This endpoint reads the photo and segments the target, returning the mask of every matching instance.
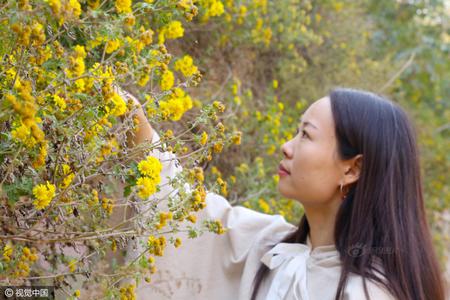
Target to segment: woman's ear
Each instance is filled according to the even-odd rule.
[[[344,179],[345,185],[351,184],[355,182],[359,179],[360,174],[362,165],[362,158],[363,158],[362,154],[357,155],[351,159],[347,160],[345,163],[345,168]]]

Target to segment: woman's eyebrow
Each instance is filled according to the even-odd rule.
[[[306,121],[303,123],[305,127],[306,126],[309,125],[318,130],[318,129],[315,125],[308,121]],[[299,123],[302,123],[302,119],[300,116],[299,121]]]

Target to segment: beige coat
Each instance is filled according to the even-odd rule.
[[[264,214],[239,206],[232,207],[224,197],[213,193],[207,193],[207,207],[198,214],[199,223],[202,219],[220,219],[228,231],[222,235],[207,233],[198,238],[192,239],[182,238],[183,242],[181,247],[176,249],[169,243],[163,257],[158,257],[156,263],[158,270],[153,276],[150,284],[143,282],[137,288],[137,299],[166,299],[245,300],[250,299],[252,282],[261,263],[265,264],[272,270],[260,289],[258,300],[266,299],[321,300],[334,299],[341,270],[339,254],[333,245],[317,247],[312,251],[309,239],[307,244],[293,244],[277,243],[287,234],[295,230],[295,226],[286,222],[282,216]],[[162,184],[181,170],[172,153],[159,153],[156,149],[153,154],[163,161]],[[361,276],[351,275],[345,290],[345,300],[358,300],[365,299]],[[373,300],[394,299],[384,289],[373,283],[368,281],[369,294]],[[127,260],[133,259],[142,250],[142,246],[138,243],[129,247]],[[174,190],[167,186],[154,196],[161,199]],[[159,142],[159,136],[155,131],[152,142]]]

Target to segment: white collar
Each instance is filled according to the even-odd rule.
[[[279,270],[274,277],[266,299],[276,300],[285,298],[291,286],[294,288],[294,299],[309,300],[306,285],[306,277],[307,259],[313,260],[316,264],[326,266],[328,265],[333,266],[340,262],[339,254],[334,245],[319,246],[313,249],[308,234],[306,244],[296,243],[279,243],[269,251],[262,256],[261,261],[271,270],[275,269],[284,264],[283,269]],[[300,295],[297,294],[297,287],[299,284]]]

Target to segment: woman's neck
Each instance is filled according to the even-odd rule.
[[[326,209],[315,207],[313,208],[309,207],[305,207],[305,212],[308,222],[310,230],[309,234],[312,250],[320,246],[335,245],[334,236],[334,231],[337,209]]]

